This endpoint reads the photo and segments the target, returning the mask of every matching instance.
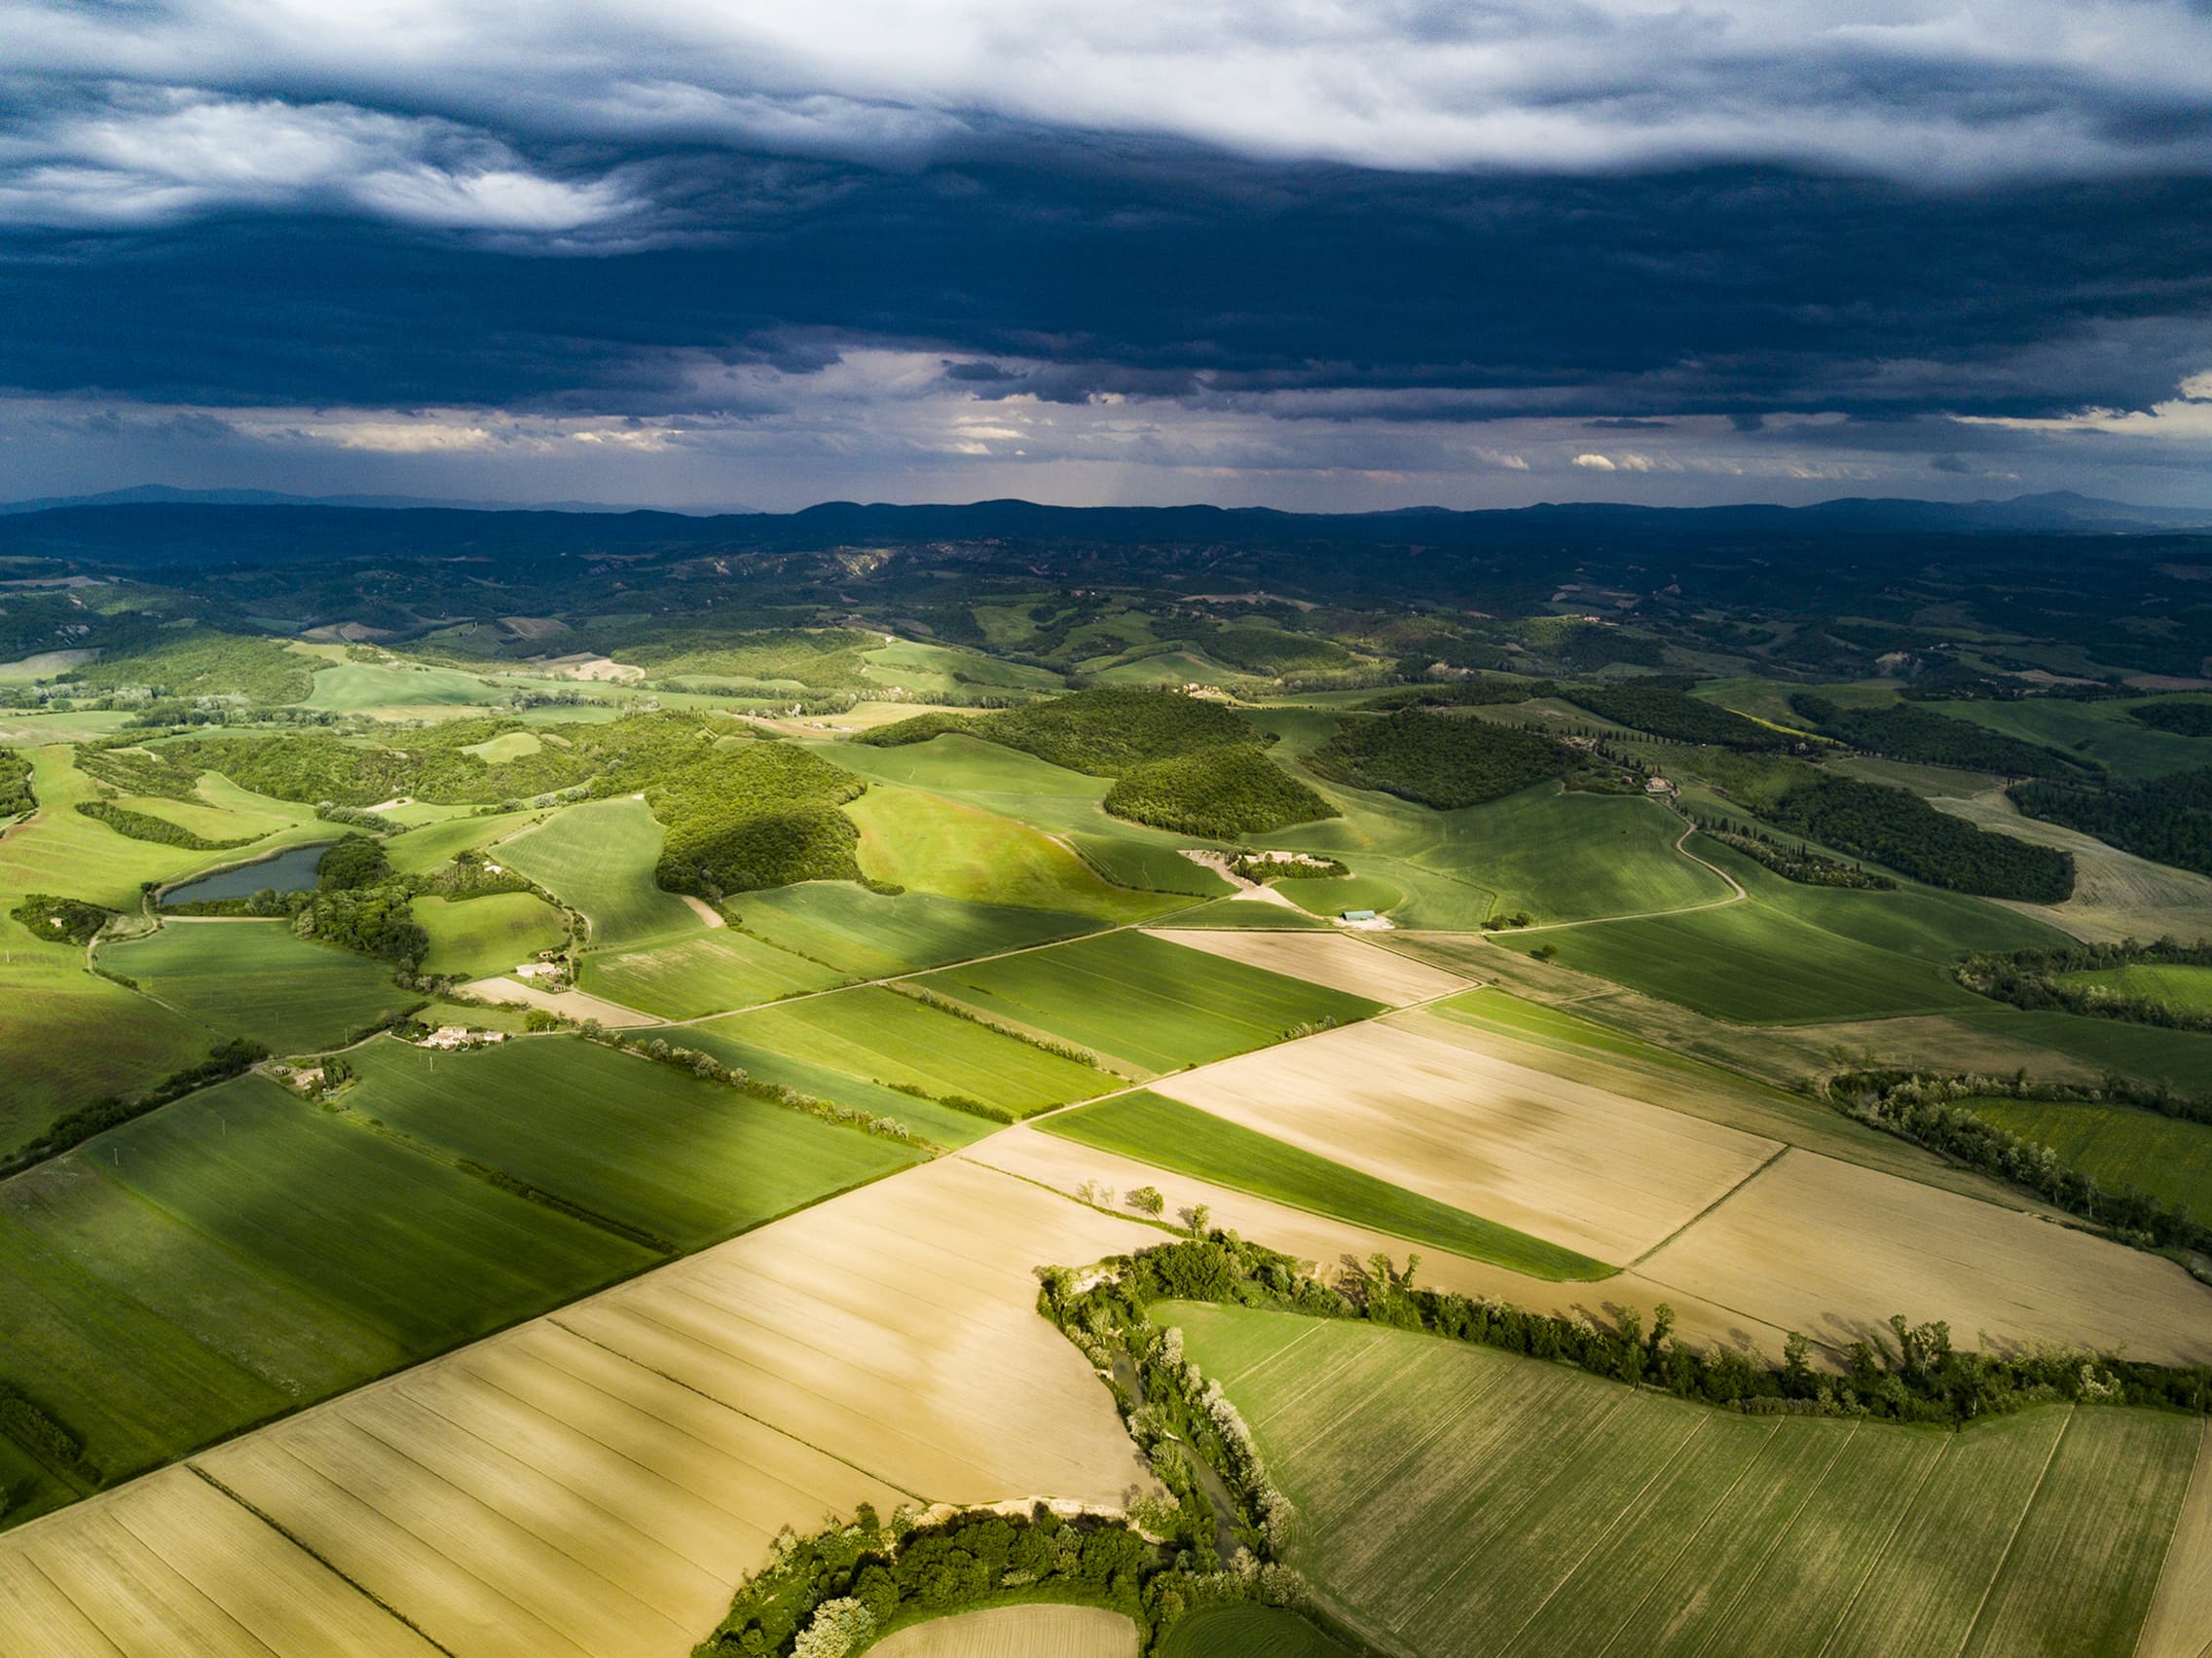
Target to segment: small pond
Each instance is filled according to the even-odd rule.
[[[307,891],[315,885],[317,864],[330,842],[293,847],[270,859],[225,869],[172,889],[162,899],[164,907],[181,903],[245,898],[266,889],[284,892]]]

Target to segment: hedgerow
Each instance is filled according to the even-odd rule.
[[[226,839],[211,839],[162,818],[126,808],[110,800],[78,801],[76,811],[129,838],[195,851],[223,851],[246,846],[263,837],[257,834]]]

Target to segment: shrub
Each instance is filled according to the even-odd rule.
[[[1565,773],[1573,752],[1545,734],[1479,719],[1405,709],[1380,718],[1347,721],[1335,737],[1307,756],[1306,763],[1321,776],[1356,787],[1377,790],[1441,809],[1456,809],[1494,799]]]

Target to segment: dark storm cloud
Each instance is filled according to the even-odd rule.
[[[1871,420],[1947,411],[2039,417],[2092,403],[2140,407],[2172,390],[2178,340],[2200,332],[2212,300],[2212,184],[2194,178],[2029,186],[1935,199],[1890,184],[1739,168],[1622,178],[1474,177],[1259,164],[1162,144],[1032,138],[1017,155],[915,170],[696,152],[633,160],[687,175],[694,202],[744,203],[717,236],[590,257],[531,251],[341,216],[237,214],[124,233],[16,233],[0,250],[0,308],[40,323],[0,334],[0,385],[195,403],[470,404],[645,413],[719,407],[700,363],[763,361],[801,374],[835,360],[843,342],[892,341],[948,352],[945,379],[981,397],[1232,399],[1330,391],[1285,412],[1329,418],[1484,420],[1531,415],[1625,420],[1825,408]]]

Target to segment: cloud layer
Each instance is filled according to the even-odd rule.
[[[261,0],[0,1],[0,485],[46,462],[397,465],[503,469],[587,453],[639,478],[803,453],[865,495],[867,479],[1081,477],[1091,491],[1168,489],[1162,478],[1361,479],[1443,499],[1453,486],[1572,494],[1862,483],[1916,494],[2050,474],[2156,492],[2212,448],[2201,393],[2176,386],[2212,366],[2212,11],[2187,0],[1931,0],[1503,3],[1192,0],[1168,10],[1037,0],[821,0],[821,4]]]

